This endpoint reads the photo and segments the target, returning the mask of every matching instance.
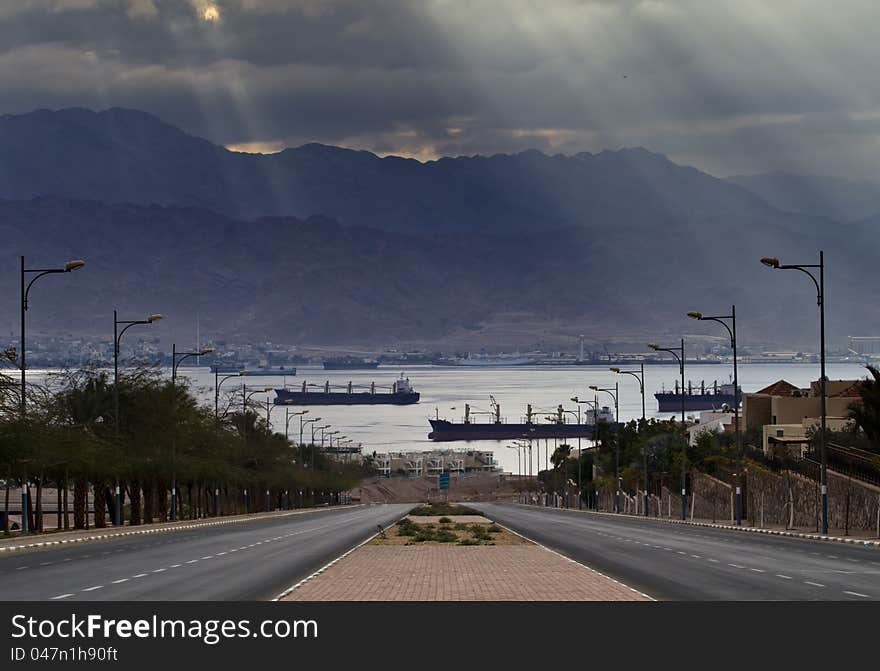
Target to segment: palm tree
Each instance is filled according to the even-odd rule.
[[[860,384],[858,389],[861,402],[854,402],[849,409],[849,416],[865,434],[874,449],[880,449],[880,369],[874,366],[866,365],[873,379],[867,379]]]

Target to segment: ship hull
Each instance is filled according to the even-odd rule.
[[[433,441],[485,440],[561,438],[593,438],[595,431],[594,425],[582,424],[503,424],[454,423],[446,420],[430,419],[432,430],[427,437]],[[612,428],[616,425],[608,424]]]
[[[725,403],[733,408],[734,400],[734,394],[687,394],[663,393],[655,393],[659,408],[659,412],[680,412],[682,408],[682,398],[684,402],[685,411],[720,409]]]
[[[296,392],[284,389],[276,389],[275,405],[378,405],[382,404],[403,405],[417,404],[421,395],[417,392],[406,393],[334,392]]]

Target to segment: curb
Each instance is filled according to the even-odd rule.
[[[791,537],[812,540],[842,543],[880,549],[880,541],[831,536],[790,531],[702,522],[685,521],[659,517],[647,517],[639,515],[613,513],[600,511],[582,510],[567,508],[549,508],[549,509],[562,510],[570,512],[612,516],[617,518],[621,517],[640,520],[648,520],[654,522],[720,529]],[[517,504],[525,507],[541,509],[547,507],[537,506],[532,506],[528,504]]]
[[[254,516],[239,516],[229,519],[206,522],[196,522],[174,526],[158,527],[97,535],[84,536],[68,539],[44,541],[20,545],[0,547],[0,553],[71,544],[89,541],[105,540],[115,538],[187,530],[204,527],[218,526],[265,519],[272,519],[302,514],[308,512],[316,512],[339,509],[345,507],[357,507],[364,504],[357,504],[349,506],[341,506],[323,507],[315,509],[301,509],[272,515]]]

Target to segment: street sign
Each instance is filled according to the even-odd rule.
[[[443,490],[445,489],[449,489],[449,472],[442,472],[439,476],[439,489]]]

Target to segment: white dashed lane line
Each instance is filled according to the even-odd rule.
[[[809,581],[804,581],[804,584],[807,584],[813,586],[822,588],[826,586],[825,585],[820,583]]]
[[[870,596],[862,593],[844,590],[843,593],[846,594],[858,597],[865,598],[870,598]]]
[[[56,596],[52,597],[51,600],[58,600],[67,598],[73,596],[73,594],[71,593],[65,593],[67,594],[63,594]]]
[[[302,534],[319,531],[328,527],[337,526],[337,524],[328,524],[320,526],[316,528],[312,528],[291,532],[275,538],[267,539],[248,545],[211,555],[205,556],[200,559],[194,559],[186,561],[185,564],[195,564],[202,560],[209,560],[216,557],[220,557],[232,552],[241,551],[274,541],[283,539]],[[111,582],[111,584],[120,584],[133,579],[148,577],[149,573],[155,574],[165,572],[168,570],[182,567],[184,564],[177,563],[164,567],[157,568],[152,570],[148,573],[141,573],[131,576],[131,578],[122,578]],[[90,592],[102,588],[103,584],[79,590],[82,592]],[[70,594],[61,595],[51,598],[58,599],[67,598],[74,595]],[[351,520],[346,519],[337,523],[342,524],[348,523]],[[28,567],[19,567],[23,569]]]
[[[785,575],[781,574],[776,574],[775,573],[776,577],[787,580],[791,580],[794,579],[790,576]]]

